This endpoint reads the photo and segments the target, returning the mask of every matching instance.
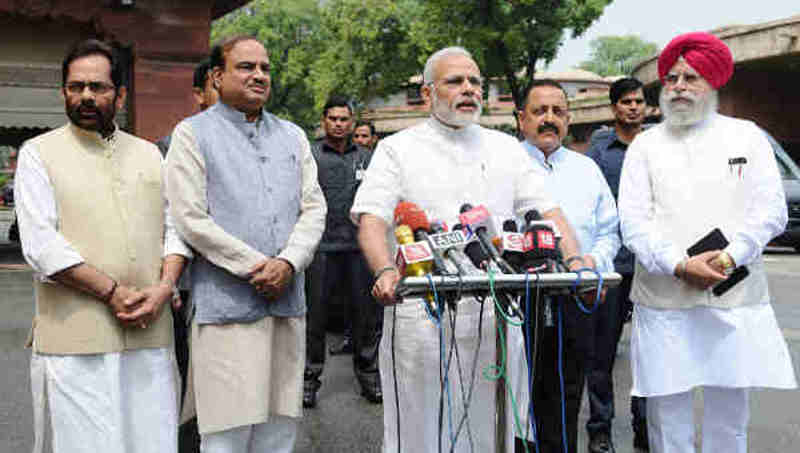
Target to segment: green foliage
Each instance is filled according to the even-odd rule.
[[[422,13],[418,0],[333,0],[326,2],[315,0],[256,0],[217,21],[212,26],[212,43],[223,37],[243,33],[255,35],[265,44],[270,56],[272,84],[270,99],[267,105],[269,111],[294,122],[311,132],[319,121],[323,104],[332,93],[348,96],[358,105],[375,96],[384,96],[398,91],[409,77],[422,69],[415,64],[418,48],[408,37],[409,25]]]
[[[565,30],[569,30],[572,37],[580,36],[602,13],[611,0],[488,0],[474,1],[452,0],[429,0],[424,2],[425,14],[412,28],[412,37],[420,42],[422,60],[433,51],[447,45],[460,45],[472,52],[485,77],[503,77],[508,85],[518,110],[522,107],[522,95],[533,79],[537,63],[553,61],[564,38]]]
[[[485,78],[503,78],[508,85],[517,108],[521,108],[523,92],[532,81],[538,61],[549,62],[555,57],[567,29],[573,37],[581,35],[602,13],[611,0],[339,0],[255,0],[215,22],[212,28],[212,43],[224,36],[240,33],[254,34],[266,44],[272,67],[272,91],[267,108],[272,112],[297,123],[310,132],[319,121],[322,106],[332,93],[350,96],[358,107],[371,98],[397,93],[410,76],[421,73],[426,59],[434,50],[451,45],[461,45],[472,52]]]
[[[654,43],[648,42],[635,35],[628,35],[624,36],[602,36],[590,41],[591,53],[591,59],[580,64],[580,68],[591,71],[603,76],[616,75],[631,75],[635,66],[647,58],[652,56],[658,52],[658,46]]]
[[[374,97],[395,93],[407,82],[408,78],[422,69],[415,61],[420,50],[409,37],[411,26],[423,14],[419,0],[330,0],[323,9],[322,28],[325,34],[325,47],[316,57],[311,73],[311,78],[317,110],[321,108],[330,94],[334,93],[348,96],[360,103]]]

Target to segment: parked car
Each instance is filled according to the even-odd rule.
[[[776,245],[793,247],[796,251],[800,252],[800,169],[791,158],[775,140],[768,134],[766,135],[773,148],[778,166],[782,179],[788,207],[788,222],[784,232],[773,240],[772,244]]]
[[[14,193],[13,178],[4,185],[0,191],[0,196],[4,205],[7,206],[14,206]]]

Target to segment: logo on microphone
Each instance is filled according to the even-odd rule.
[[[555,242],[554,235],[552,231],[544,230],[537,231],[538,244],[540,248],[555,249]]]

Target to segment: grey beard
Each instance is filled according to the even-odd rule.
[[[659,100],[659,106],[664,117],[664,120],[667,126],[674,129],[679,128],[687,128],[696,125],[709,118],[718,108],[718,91],[712,91],[705,100],[696,100],[689,111],[674,111],[669,102],[663,90]]]
[[[463,114],[459,112],[451,110],[447,104],[440,102],[436,96],[434,95],[432,99],[432,113],[442,122],[450,126],[461,128],[478,122],[482,112],[482,107],[481,102],[477,103],[477,108],[475,112],[471,114]]]

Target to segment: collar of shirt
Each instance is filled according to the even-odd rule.
[[[114,122],[114,130],[108,137],[104,137],[98,132],[81,128],[70,122],[69,127],[73,134],[81,140],[85,140],[97,146],[107,154],[112,153],[116,143],[118,127]]]
[[[527,153],[543,168],[549,171],[553,170],[554,166],[558,166],[566,157],[567,149],[561,146],[557,149],[547,156],[537,147],[526,140],[522,140],[522,144]]]
[[[320,142],[322,151],[336,153],[338,154],[338,150],[337,150],[328,144],[324,137],[320,139]],[[348,140],[348,144],[345,148],[345,154],[357,151],[359,149],[357,145],[351,141]]]
[[[454,141],[462,141],[470,139],[477,130],[477,125],[473,123],[463,127],[457,128],[453,128],[446,125],[433,115],[431,115],[427,122],[429,126],[446,139]]]
[[[264,113],[263,108],[258,119],[254,122],[247,121],[245,113],[234,108],[220,101],[209,108],[213,109],[224,118],[237,126],[255,126],[257,129],[264,117]]]

